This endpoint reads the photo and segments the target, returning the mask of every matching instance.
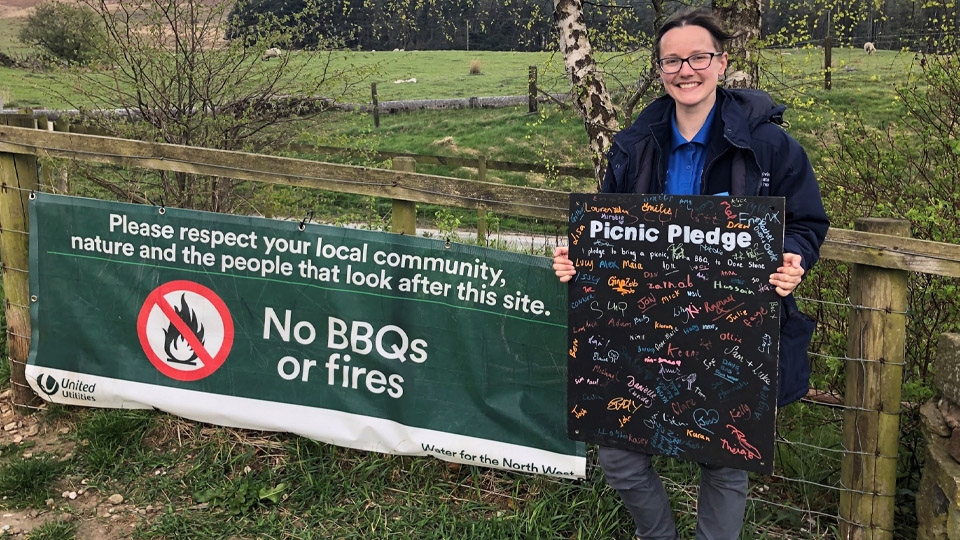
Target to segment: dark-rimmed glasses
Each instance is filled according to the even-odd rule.
[[[711,65],[713,57],[721,56],[724,52],[716,52],[712,53],[698,53],[685,58],[673,57],[662,58],[656,61],[656,64],[661,71],[666,74],[673,74],[679,72],[682,68],[683,63],[687,62],[690,67],[694,70],[702,70],[707,68]]]

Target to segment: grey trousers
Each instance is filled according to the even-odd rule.
[[[678,534],[669,500],[658,472],[653,468],[649,454],[600,446],[598,456],[599,462],[608,484],[618,491],[623,503],[635,521],[637,538],[644,540],[678,540]],[[696,540],[738,540],[743,525],[748,487],[748,476],[746,471],[700,464],[701,474],[697,511]]]

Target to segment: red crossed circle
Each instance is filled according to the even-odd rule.
[[[141,345],[149,361],[161,372],[171,378],[181,381],[194,381],[202,379],[212,374],[224,363],[232,347],[234,336],[234,327],[231,315],[225,303],[214,291],[197,283],[184,280],[176,280],[161,285],[152,291],[146,298],[138,316],[137,329]],[[199,368],[187,370],[179,368],[158,353],[157,341],[160,334],[156,327],[158,322],[166,322],[175,326],[202,364]],[[214,329],[223,328],[219,346],[205,345],[198,337],[196,331],[177,314],[168,296],[173,297],[191,292],[196,304],[199,299],[199,311],[208,323],[213,322]]]

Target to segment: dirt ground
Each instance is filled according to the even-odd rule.
[[[68,476],[57,484],[54,497],[46,501],[45,507],[22,510],[5,509],[0,500],[0,540],[15,539],[25,539],[32,529],[49,521],[67,521],[77,524],[76,540],[115,540],[129,538],[138,521],[147,518],[156,511],[151,507],[138,508],[124,502],[122,493],[103,493],[96,489],[88,489],[84,479]],[[62,460],[68,460],[72,457],[73,443],[70,436],[71,426],[44,422],[41,414],[18,418],[11,405],[11,392],[9,388],[0,395],[0,447],[12,444],[24,446],[24,457],[45,453],[55,455]]]
[[[20,18],[29,16],[32,12],[35,6],[44,0],[0,0],[0,19],[5,18]],[[119,0],[105,2],[109,6],[115,6],[119,4]],[[62,0],[53,0],[57,2]]]
[[[12,18],[25,17],[32,13],[33,7],[41,1],[39,0],[0,0],[0,18]]]

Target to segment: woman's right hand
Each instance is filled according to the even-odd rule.
[[[575,276],[577,272],[572,261],[568,257],[569,252],[567,246],[559,246],[555,248],[553,256],[553,269],[561,282],[568,282]]]

